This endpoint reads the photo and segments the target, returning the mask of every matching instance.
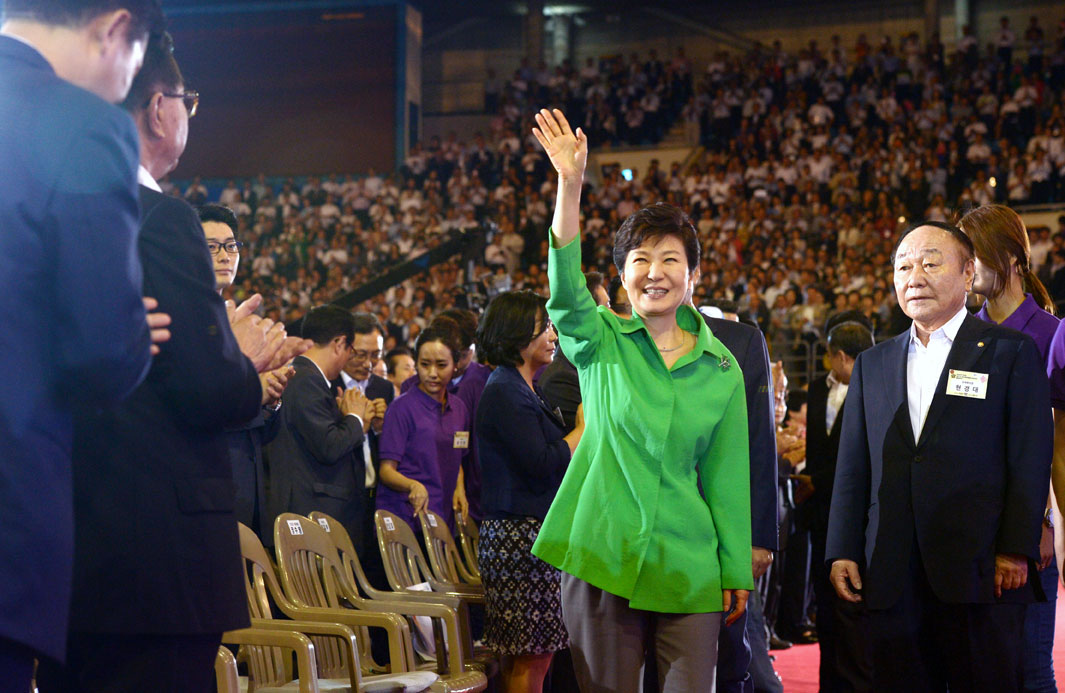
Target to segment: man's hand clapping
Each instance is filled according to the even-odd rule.
[[[287,337],[283,324],[259,317],[255,312],[262,303],[262,295],[254,294],[236,307],[231,301],[226,301],[227,316],[242,353],[250,359],[258,372],[262,373],[271,369],[277,354],[285,342]]]
[[[265,372],[260,374],[259,377],[263,393],[262,402],[262,406],[268,406],[275,405],[281,398],[284,390],[290,377],[295,373],[295,369],[290,366],[285,366],[280,368]]]
[[[364,433],[369,431],[370,426],[376,413],[376,407],[373,401],[367,398],[358,388],[352,387],[339,394],[336,399],[339,409],[343,415],[354,414],[361,419]]]

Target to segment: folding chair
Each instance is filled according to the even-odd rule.
[[[454,540],[444,519],[430,510],[418,514],[425,541],[430,566],[435,577],[440,583],[450,585],[456,590],[483,594],[480,577],[472,574],[466,569]]]
[[[360,659],[361,641],[354,629],[364,626],[357,612],[337,613],[333,610],[325,610],[328,614],[303,612],[290,602],[279,585],[273,564],[255,533],[241,523],[239,527],[241,549],[245,565],[245,582],[253,630],[286,634],[294,631],[304,637],[311,635],[319,645],[309,650],[315,673],[321,671],[320,688],[332,691],[382,691],[412,693],[429,689],[439,678],[431,672],[406,672],[402,670],[386,675],[363,675]],[[245,645],[250,674],[257,691],[262,682],[271,681],[287,690],[303,689],[302,668],[300,683],[291,682],[291,660],[272,647],[252,647],[261,643],[240,641],[242,630],[225,634],[223,642]],[[373,625],[388,624],[391,651],[396,649],[396,662],[405,663],[405,650],[402,644],[402,635],[406,630],[406,622],[394,615],[387,619],[374,619]],[[274,620],[271,609],[271,599],[288,616],[297,620]],[[353,627],[336,618],[328,620],[323,615],[344,615]],[[382,613],[369,616],[389,616]]]
[[[469,670],[464,664],[458,617],[454,609],[446,605],[411,601],[365,599],[359,593],[349,567],[344,569],[336,539],[340,538],[354,556],[349,537],[341,524],[328,520],[318,521],[292,514],[279,516],[275,535],[277,556],[282,588],[301,614],[307,608],[352,611],[343,607],[345,603],[357,610],[432,617],[440,620],[448,633],[448,641],[454,644],[448,649],[447,656],[438,658],[438,672],[445,691],[478,691],[487,686],[487,680],[483,673]],[[407,669],[414,671],[414,651],[409,639],[404,641],[408,649]],[[442,632],[437,628],[437,652],[444,652]]]

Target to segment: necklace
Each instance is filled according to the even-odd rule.
[[[666,353],[674,351],[682,347],[686,342],[685,333],[682,332],[682,339],[678,345],[670,348],[663,348],[656,345],[656,346],[660,352],[664,352]]]

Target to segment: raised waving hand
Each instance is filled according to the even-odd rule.
[[[562,112],[556,108],[552,111],[542,109],[534,116],[539,127],[533,128],[532,132],[546,152],[558,175],[558,189],[552,227],[553,242],[557,248],[566,245],[579,235],[580,196],[588,154],[588,139],[579,127],[574,133]]]
[[[561,180],[571,180],[582,182],[587,162],[588,150],[588,141],[582,130],[578,127],[576,132],[572,131],[567,120],[561,111],[557,109],[551,111],[543,109],[534,116],[538,126],[531,130],[544,149]]]

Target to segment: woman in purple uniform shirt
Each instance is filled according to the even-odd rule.
[[[1046,289],[1031,269],[1029,238],[1023,221],[1015,211],[1003,205],[983,205],[972,210],[961,219],[959,226],[972,239],[976,255],[975,274],[972,291],[987,298],[977,317],[1023,332],[1034,339],[1045,361],[1051,360],[1052,340],[1060,353],[1065,351],[1064,335],[1058,330],[1059,320],[1053,316],[1054,305]],[[1054,532],[1050,498],[1048,498],[1040,544],[1040,581],[1048,601],[1030,604],[1025,617],[1023,676],[1025,691],[1056,692],[1052,656],[1055,622],[1058,568],[1054,559]],[[1065,406],[1065,388],[1059,367],[1057,379],[1051,374],[1052,400],[1056,408]],[[1059,426],[1055,436],[1055,451],[1062,445],[1062,430]]]
[[[381,483],[377,496],[377,508],[388,510],[405,519],[417,535],[421,533],[416,513],[428,509],[444,518],[454,532],[454,510],[465,516],[468,510],[463,483],[462,461],[469,451],[471,424],[470,412],[460,398],[448,395],[448,388],[461,347],[457,331],[452,321],[436,321],[420,334],[416,345],[415,356],[418,384],[394,400],[386,412],[379,446]]]

